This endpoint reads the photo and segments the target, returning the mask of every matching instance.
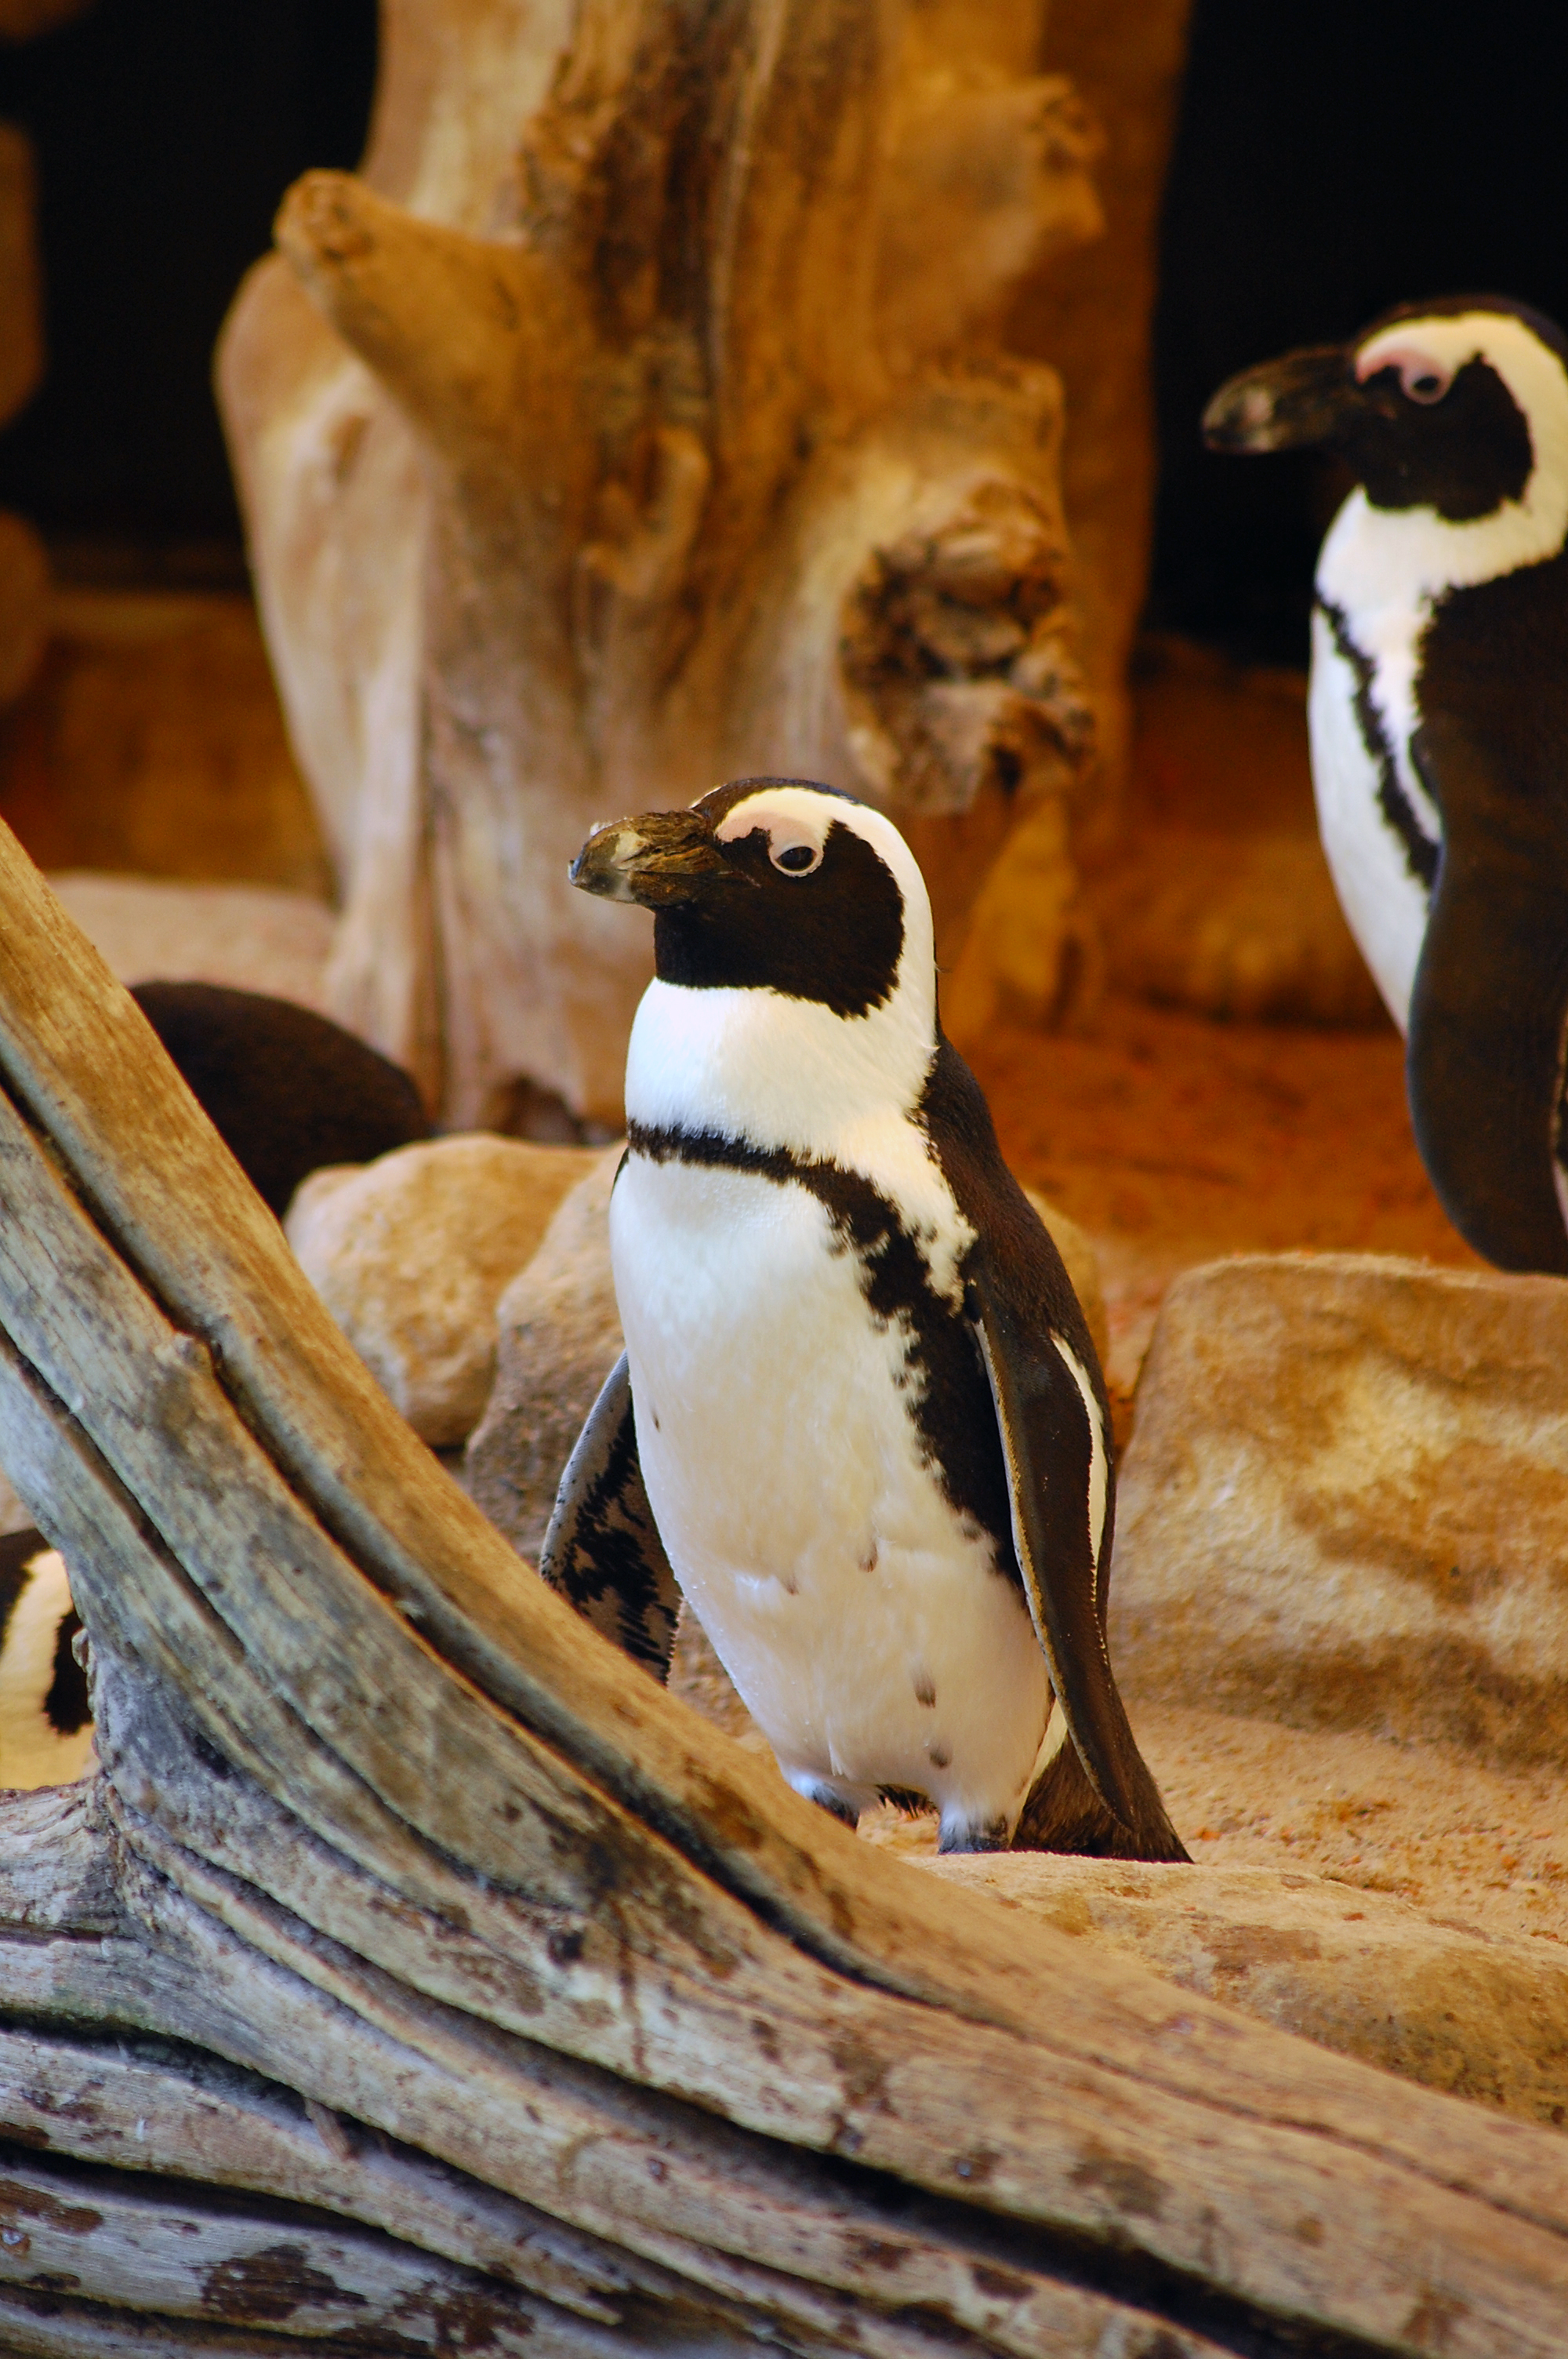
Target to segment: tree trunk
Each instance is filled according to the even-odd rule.
[[[1018,816],[1066,805],[1090,748],[1059,488],[1060,388],[1053,370],[1001,348],[1012,290],[1044,255],[1096,233],[1092,131],[1065,81],[1035,74],[1044,0],[390,0],[376,132],[363,176],[308,174],[284,202],[275,257],[246,282],[226,332],[219,374],[268,637],[303,766],[314,786],[345,893],[331,988],[339,1015],[415,1071],[449,1123],[504,1122],[521,1087],[551,1091],[582,1116],[618,1120],[625,1037],[651,956],[646,934],[567,887],[565,864],[596,819],[687,801],[729,775],[824,776],[881,803],[908,832],[931,881],[944,956],[955,953],[978,886]],[[1042,908],[1047,963],[1074,926],[1070,888]]]
[[[45,2354],[363,2350],[697,2351],[1069,2354],[1194,2359],[1202,2353],[1560,2354],[1568,2304],[1568,2144],[1300,2043],[924,1877],[844,1831],[615,1652],[536,1580],[402,1422],[332,1324],[134,1006],[0,830],[0,1438],[16,1488],[70,1560],[89,1642],[103,1772],[92,1783],[0,1806],[0,2343]]]

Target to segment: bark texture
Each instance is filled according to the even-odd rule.
[[[1044,258],[1095,234],[1101,217],[1087,169],[1098,137],[1067,81],[1037,73],[1044,0],[387,0],[377,125],[362,175],[308,174],[284,202],[274,256],[246,281],[224,334],[219,379],[279,683],[344,888],[332,991],[339,1016],[413,1070],[450,1124],[505,1123],[541,1088],[591,1121],[616,1119],[626,1027],[649,968],[646,932],[567,887],[564,865],[595,819],[689,799],[726,775],[823,776],[871,796],[905,827],[931,882],[945,957],[955,953],[979,885],[1019,815],[1051,812],[1058,889],[1041,899],[1039,959],[1057,965],[1071,930],[1065,808],[1091,748],[1059,484],[1062,391],[1053,369],[1004,349],[1013,294]]]
[[[1289,2038],[877,1856],[637,1670],[549,1593],[417,1441],[337,1331],[129,999],[0,831],[0,1440],[17,1490],[71,1563],[90,1649],[103,1774],[90,1788],[7,1799],[0,1812],[0,2336],[8,2351],[49,2354],[466,2350],[788,2352],[1076,2354],[1191,2359],[1220,2353],[1557,2354],[1568,2298],[1568,2144]]]

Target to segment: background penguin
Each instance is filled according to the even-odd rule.
[[[1550,321],[1502,299],[1459,298],[1400,309],[1347,345],[1299,352],[1230,380],[1205,412],[1205,437],[1215,450],[1255,452],[1318,444],[1339,453],[1359,480],[1327,533],[1317,569],[1309,712],[1314,788],[1325,849],[1347,919],[1407,1044],[1407,1087],[1417,1145],[1444,1210],[1474,1248],[1503,1267],[1568,1273],[1563,1125],[1568,947],[1568,344]]]
[[[406,1073],[326,1017],[271,996],[200,984],[152,982],[134,987],[134,995],[166,1049],[262,1198],[280,1219],[298,1184],[308,1173],[330,1163],[362,1162],[430,1135],[416,1085]],[[81,1625],[72,1607],[66,1564],[40,1532],[31,1529],[0,1536],[0,1788],[66,1782],[81,1775],[91,1757],[92,1730],[87,1682],[70,1645]]]
[[[68,1783],[82,1775],[91,1761],[92,1731],[86,1678],[71,1645],[81,1625],[73,1607],[64,1561],[36,1529],[0,1536],[0,1788]]]
[[[1129,1729],[1103,1640],[1115,1498],[1108,1408],[1094,1346],[1052,1241],[1003,1164],[979,1087],[938,1029],[930,904],[914,858],[885,816],[829,788],[803,782],[746,778],[682,810],[596,830],[570,872],[581,888],[654,908],[656,973],[635,1018],[627,1065],[628,1150],[611,1201],[611,1246],[626,1345],[565,1473],[540,1569],[573,1603],[661,1674],[667,1669],[679,1583],[795,1789],[851,1821],[883,1792],[935,1804],[945,1851],[1026,1843],[1175,1861],[1186,1857]]]
[[[406,1072],[330,1019],[297,1004],[260,994],[197,983],[148,982],[131,991],[168,1053],[262,1199],[280,1219],[302,1179],[329,1164],[361,1163],[429,1136],[430,1125],[415,1083]]]

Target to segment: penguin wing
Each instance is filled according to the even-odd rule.
[[[1186,1858],[1134,1738],[1113,1676],[1105,1642],[1106,1593],[1102,1571],[1109,1559],[1115,1498],[1104,1412],[1087,1367],[1070,1340],[1049,1326],[1042,1343],[1037,1324],[1025,1321],[982,1243],[970,1258],[966,1295],[995,1407],[1007,1475],[1015,1549],[1028,1604],[1075,1752],[1095,1795],[1144,1859]]]
[[[586,1619],[662,1680],[667,1679],[681,1596],[654,1522],[640,1469],[627,1356],[623,1352],[600,1393],[564,1470],[538,1560],[540,1575]]]
[[[1568,806],[1557,780],[1529,763],[1527,747],[1508,762],[1449,712],[1438,712],[1414,734],[1411,754],[1444,820],[1444,850],[1411,995],[1405,1074],[1412,1129],[1428,1174],[1449,1218],[1472,1246],[1501,1268],[1568,1273],[1568,1243],[1555,1167],[1562,1155],[1564,1012],[1568,1006]]]

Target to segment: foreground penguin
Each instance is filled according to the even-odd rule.
[[[1553,324],[1524,307],[1490,299],[1454,299],[1392,312],[1347,346],[1300,352],[1232,379],[1211,401],[1203,424],[1211,448],[1249,453],[1318,444],[1339,453],[1359,479],[1325,538],[1317,571],[1309,710],[1314,788],[1325,849],[1347,919],[1393,1016],[1407,1035],[1407,1085],[1416,1143],[1450,1219],[1476,1249],[1504,1268],[1568,1273],[1563,1115],[1568,958],[1568,345]]]
[[[570,872],[582,889],[653,908],[656,973],[633,1023],[627,1069],[628,1150],[611,1200],[612,1267],[627,1346],[572,1454],[540,1561],[546,1578],[661,1676],[667,1669],[679,1583],[793,1786],[849,1822],[884,1793],[935,1804],[946,1852],[1030,1844],[1175,1861],[1186,1857],[1129,1729],[1103,1639],[1115,1499],[1106,1398],[1093,1344],[1053,1243],[1003,1164],[979,1085],[938,1030],[930,904],[915,860],[887,818],[827,787],[750,778],[714,791],[690,810],[648,815],[597,830]]]
[[[429,1124],[409,1075],[326,1017],[269,995],[196,983],[151,982],[132,992],[168,1053],[261,1197],[280,1218],[300,1180],[326,1164],[365,1161],[428,1136]],[[68,1782],[81,1775],[91,1757],[92,1730],[87,1684],[70,1644],[81,1625],[72,1606],[67,1566],[40,1532],[31,1529],[0,1536],[0,1788]]]

